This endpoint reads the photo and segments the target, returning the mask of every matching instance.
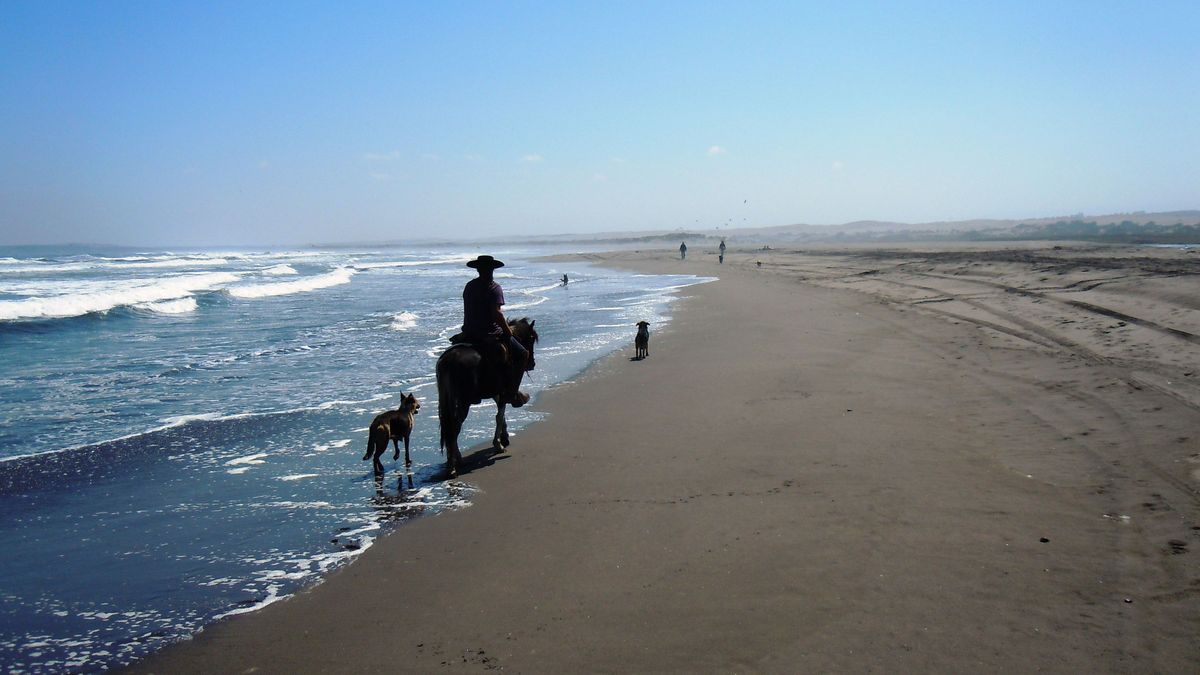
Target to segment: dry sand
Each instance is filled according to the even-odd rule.
[[[630,348],[595,365],[579,382],[552,390],[535,403],[550,419],[515,437],[509,455],[480,454],[463,480],[479,487],[473,507],[408,524],[319,586],[254,614],[233,618],[136,666],[145,672],[725,672],[917,671],[1200,672],[1200,292],[1200,253],[1078,247],[996,249],[730,251],[723,267],[697,245],[686,263],[664,250],[579,257],[650,271],[720,275],[720,281],[686,289],[672,325],[652,333],[649,359],[633,362]]]

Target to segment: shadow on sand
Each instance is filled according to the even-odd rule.
[[[496,462],[511,458],[507,450],[497,450],[489,443],[480,445],[476,450],[463,456],[462,462],[458,468],[459,478],[478,469],[491,466]],[[448,469],[444,465],[435,475],[440,480],[450,480]]]

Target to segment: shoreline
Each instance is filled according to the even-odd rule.
[[[1190,431],[1200,419],[1187,387],[1119,385],[1154,373],[1122,378],[1112,345],[1086,344],[1095,360],[1062,351],[1080,338],[1029,330],[1036,322],[1013,307],[969,322],[976,296],[888,298],[862,283],[903,288],[883,267],[863,276],[863,260],[731,250],[720,268],[699,249],[684,263],[665,250],[574,257],[654,273],[668,270],[722,278],[682,290],[668,331],[652,331],[649,359],[631,362],[632,346],[598,360],[573,382],[543,393],[544,422],[527,427],[503,456],[483,452],[463,479],[478,486],[473,508],[409,523],[324,582],[255,613],[222,622],[129,668],[136,672],[265,670],[392,671],[652,671],[934,669],[1191,670],[1200,662],[1193,637],[1200,629],[1196,481],[1186,460],[1200,454]],[[945,316],[962,304],[965,319]]]

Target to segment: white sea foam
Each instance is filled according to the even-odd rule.
[[[353,268],[361,270],[395,268],[425,266],[444,265],[459,263],[464,263],[475,258],[469,256],[465,257],[460,256],[437,259],[402,261],[377,262],[355,263]]]
[[[261,274],[265,276],[283,276],[296,275],[299,273],[293,267],[287,264],[279,264],[261,270]]]
[[[305,474],[294,474],[278,477],[278,480],[285,481],[293,481],[302,480],[308,478],[318,477],[321,474],[311,473]]]
[[[14,273],[49,273],[78,272],[90,270],[130,270],[225,266],[229,261],[222,257],[200,256],[159,256],[153,257],[135,256],[123,258],[95,258],[65,262],[44,262],[33,260],[18,260],[10,258],[12,267],[5,267],[3,271]]]
[[[419,316],[413,313],[405,311],[392,316],[392,320],[389,326],[391,330],[402,331],[406,331],[416,326]]]
[[[10,320],[48,318],[63,318],[108,311],[117,307],[144,304],[185,298],[196,292],[212,290],[237,281],[238,275],[226,272],[186,274],[150,279],[113,281],[86,286],[89,291],[10,301],[0,301],[0,320]]]
[[[229,460],[224,463],[226,466],[241,465],[245,464],[258,465],[264,464],[266,462],[262,458],[267,457],[270,453],[257,453]]]
[[[517,303],[506,304],[504,308],[506,312],[511,310],[526,309],[539,305],[549,300],[549,298],[545,296],[532,296],[529,301]]]
[[[543,292],[557,288],[562,285],[560,281],[555,283],[530,289],[520,289],[519,292],[527,294],[534,294]]]
[[[197,300],[193,297],[188,297],[175,300],[169,300],[152,303],[142,303],[134,306],[135,308],[162,314],[179,314],[191,312],[197,310]]]
[[[252,605],[228,611],[212,618],[216,621],[230,616],[252,612],[274,603],[287,597],[286,595],[279,595],[280,585],[273,584],[268,587],[268,593],[267,597]]]
[[[256,298],[285,295],[312,291],[349,283],[356,270],[345,266],[324,274],[307,277],[293,281],[256,284],[232,287],[226,290],[232,296],[243,298]]]
[[[170,258],[127,262],[123,261],[107,261],[97,264],[96,267],[119,269],[162,268],[203,266],[223,266],[229,264],[227,259],[219,257],[190,257]]]

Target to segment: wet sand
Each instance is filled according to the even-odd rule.
[[[322,584],[285,601],[223,623],[134,667],[141,672],[711,672],[918,671],[1195,672],[1200,669],[1200,274],[1200,254],[1178,251],[1063,247],[730,251],[723,266],[699,245],[682,262],[669,250],[576,256],[641,270],[721,276],[717,282],[685,289],[669,328],[651,327],[650,358],[633,362],[632,327],[629,347],[535,402],[550,418],[515,437],[507,455],[480,450],[462,480],[478,487],[473,507],[408,524]]]

